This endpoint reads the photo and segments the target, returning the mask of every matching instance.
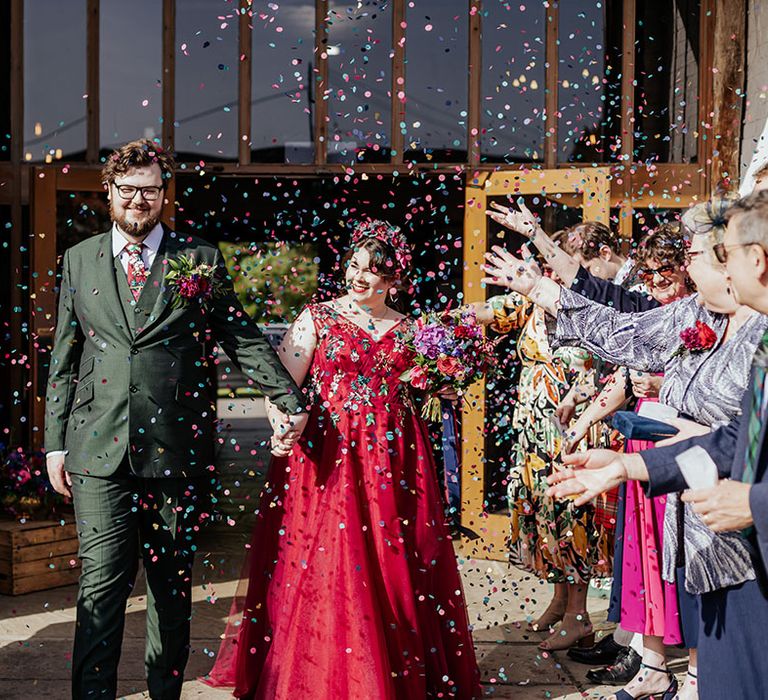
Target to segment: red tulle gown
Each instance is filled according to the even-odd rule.
[[[305,433],[289,458],[274,461],[269,480],[261,498],[250,554],[248,589],[239,631],[223,642],[208,682],[214,685],[234,685],[236,697],[293,700],[421,700],[425,698],[480,698],[479,679],[460,576],[444,513],[427,432],[399,378],[411,363],[411,355],[401,342],[403,323],[376,341],[366,331],[323,304],[310,305],[318,340],[310,371],[313,408]]]

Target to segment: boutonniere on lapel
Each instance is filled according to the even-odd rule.
[[[694,326],[684,329],[680,334],[681,344],[673,354],[672,357],[681,356],[687,353],[699,353],[704,352],[714,347],[717,341],[717,335],[715,331],[705,323],[697,320]]]
[[[173,299],[171,305],[173,309],[184,308],[194,302],[204,305],[210,299],[218,296],[222,293],[221,282],[216,276],[216,271],[213,266],[203,263],[197,264],[192,256],[182,256],[176,259],[168,259],[169,270],[165,276],[166,283],[172,289]]]

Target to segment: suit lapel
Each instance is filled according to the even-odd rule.
[[[171,290],[166,283],[165,278],[168,271],[168,261],[178,257],[181,246],[177,237],[172,237],[170,229],[163,225],[164,234],[160,247],[156,255],[144,288],[137,303],[140,310],[139,316],[142,320],[141,328],[137,330],[137,336],[143,335],[156,326],[161,318],[169,311],[172,298]]]
[[[114,266],[115,262],[112,252],[112,234],[111,230],[104,234],[99,250],[97,262],[97,278],[99,282],[99,291],[103,296],[104,307],[115,323],[124,333],[129,343],[133,339],[130,325],[126,319],[118,293]]]

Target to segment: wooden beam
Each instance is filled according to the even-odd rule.
[[[56,213],[57,203],[57,167],[34,167],[33,174],[33,185],[31,195],[31,225],[30,268],[37,273],[31,281],[31,310],[33,334],[52,335],[55,322],[56,299],[55,288],[57,284],[55,274],[57,267],[56,255],[57,247]]]
[[[476,168],[480,162],[480,145],[482,102],[482,51],[481,34],[482,24],[481,20],[482,0],[469,0],[469,25],[468,48],[469,57],[468,76],[468,99],[467,142],[468,162],[469,168]]]
[[[634,160],[635,91],[636,33],[636,15],[635,0],[623,0],[622,18],[623,32],[622,48],[621,115],[620,129],[622,165],[621,178],[624,189],[624,200],[620,209],[619,231],[622,237],[631,238],[633,213],[631,202],[632,182],[632,164]]]
[[[713,65],[719,69],[713,77],[713,110],[712,127],[707,140],[714,140],[710,147],[713,152],[710,183],[712,190],[719,188],[727,189],[738,184],[740,172],[739,161],[746,74],[746,8],[743,0],[718,0],[714,28]]]
[[[251,129],[252,111],[251,106],[252,84],[252,8],[251,0],[240,0],[239,23],[238,91],[238,161],[242,166],[251,163]]]
[[[405,121],[406,111],[405,30],[406,17],[405,0],[393,0],[392,11],[392,53],[391,76],[391,109],[390,132],[391,162],[397,164],[403,164],[404,136],[401,125]]]
[[[49,361],[56,315],[57,230],[56,222],[57,200],[57,167],[34,167],[32,171],[32,187],[30,195],[30,221],[32,235],[30,239],[30,269],[35,273],[30,281],[30,292],[29,307],[32,344],[30,351],[32,371],[30,392],[28,396],[32,426],[31,446],[34,450],[42,448],[45,418],[45,387],[41,379],[41,364]]]
[[[176,0],[163,0],[162,53],[162,143],[163,147],[172,151],[175,149],[175,51],[176,17]]]
[[[328,70],[328,24],[329,0],[315,0],[315,28],[314,73],[310,77],[312,82],[310,87],[314,102],[313,106],[314,122],[314,165],[323,165],[327,163]]]
[[[700,18],[699,87],[698,91],[699,95],[697,132],[698,136],[697,151],[697,159],[700,169],[700,187],[702,195],[708,196],[712,161],[713,137],[714,133],[712,128],[714,113],[714,87],[713,74],[715,19],[718,11],[716,0],[700,0]]]
[[[86,160],[89,164],[99,162],[100,140],[100,17],[100,0],[87,0],[87,18],[86,29],[87,33],[86,48],[86,88],[87,127]]]
[[[550,2],[546,7],[545,40],[545,125],[544,148],[544,168],[555,168],[558,160],[558,114],[559,80],[558,76],[559,52],[558,38],[559,34],[559,8],[557,4]]]
[[[21,172],[24,154],[23,146],[24,126],[24,68],[23,64],[24,0],[12,0],[11,6],[10,51],[11,56],[10,97],[11,102],[10,125],[11,136],[10,149],[10,161],[13,172],[11,198],[11,228],[9,252],[11,277],[8,281],[10,288],[10,352],[15,363],[10,374],[10,386],[6,388],[11,420],[9,443],[25,445],[29,438],[30,420],[25,423],[20,419],[31,411],[32,404],[28,401],[26,405],[23,400],[28,373],[24,362],[19,358],[28,354],[29,344],[22,331],[26,302],[22,285],[25,278],[23,267],[22,249],[27,245],[23,239],[22,224],[22,191]]]

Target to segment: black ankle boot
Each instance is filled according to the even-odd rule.
[[[586,676],[591,682],[602,685],[625,685],[635,677],[640,669],[642,658],[634,649],[628,647],[623,649],[616,661],[615,664],[601,668],[593,669],[587,672]]]

